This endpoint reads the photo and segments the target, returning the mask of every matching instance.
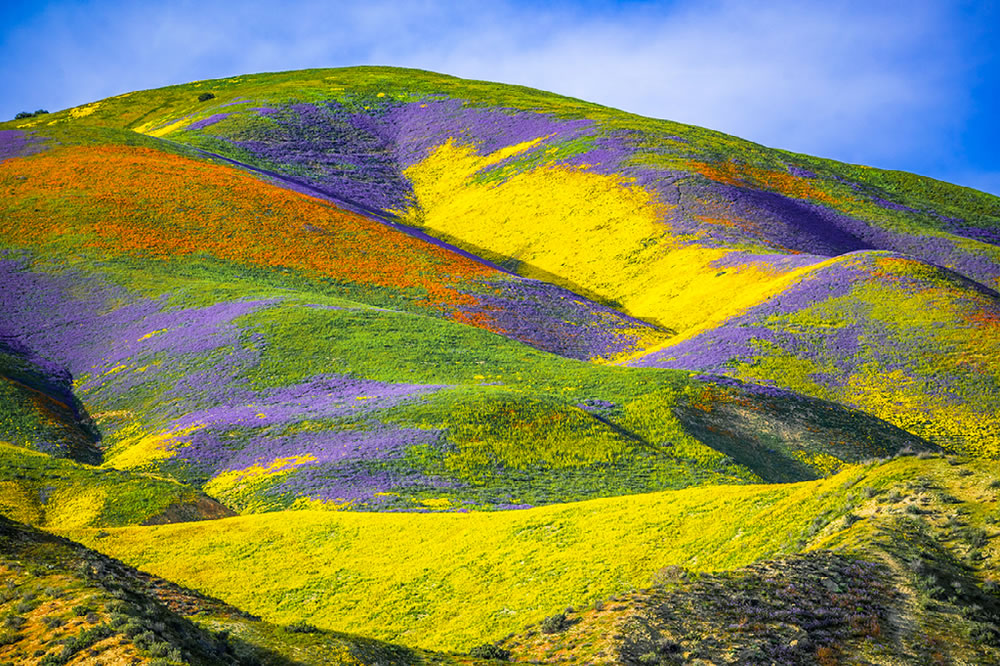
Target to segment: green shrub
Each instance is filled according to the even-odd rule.
[[[984,529],[976,527],[970,527],[965,529],[964,537],[967,543],[974,548],[982,548],[988,543],[988,533]]]
[[[652,587],[664,587],[673,584],[677,584],[685,581],[689,578],[687,572],[683,567],[676,565],[667,565],[656,571],[652,577],[651,581]]]
[[[558,633],[566,630],[571,624],[571,623],[563,612],[555,615],[547,617],[542,621],[540,627],[542,632],[548,634]]]
[[[151,649],[157,641],[154,633],[148,630],[145,630],[135,635],[133,639],[134,643],[138,649],[147,651]]]
[[[492,644],[485,644],[474,647],[469,651],[469,655],[474,658],[498,660],[499,661],[510,661],[511,655],[511,651]]]
[[[4,619],[3,625],[4,627],[12,629],[18,629],[24,625],[26,621],[23,617],[16,615],[12,615]]]
[[[149,654],[154,657],[165,658],[170,651],[171,647],[168,643],[162,642],[155,642],[148,647]]]
[[[60,627],[65,623],[61,618],[53,616],[47,616],[42,619],[43,624],[48,628],[52,629]]]
[[[321,631],[318,627],[302,621],[290,624],[285,627],[285,631],[292,633],[320,633]]]
[[[33,112],[20,112],[15,115],[14,120],[24,119],[46,114],[50,113],[44,109],[39,109]]]
[[[209,92],[205,92],[198,96],[198,101],[203,102],[207,101],[216,97],[214,94]]]

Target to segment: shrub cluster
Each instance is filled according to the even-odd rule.
[[[548,634],[558,633],[566,630],[572,624],[564,613],[560,613],[545,618],[541,623],[540,627],[542,632]]]
[[[50,113],[44,109],[40,109],[33,112],[20,112],[15,115],[14,120],[24,119],[46,114]]]
[[[285,631],[292,633],[319,633],[322,631],[317,627],[304,621],[299,621],[290,624],[285,627]]]
[[[489,659],[501,661],[510,661],[511,655],[511,651],[493,644],[486,643],[472,648],[468,653],[472,657],[482,659]]]

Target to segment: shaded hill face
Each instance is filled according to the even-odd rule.
[[[3,415],[0,421],[0,441],[9,440],[26,447],[44,451],[53,455],[93,464],[101,461],[99,446],[100,434],[86,410],[73,393],[70,376],[63,368],[37,356],[13,337],[6,340],[0,339],[0,409]]]

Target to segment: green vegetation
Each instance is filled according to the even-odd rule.
[[[130,93],[40,117],[44,110],[0,124],[0,282],[4,283],[0,352],[0,663],[70,663],[429,664],[568,660],[638,664],[799,662],[995,663],[1000,660],[998,421],[1000,377],[1000,199],[929,179],[788,153],[697,127],[641,117],[540,91],[410,70],[364,67],[243,76]],[[94,551],[34,528],[76,538]]]
[[[140,572],[69,541],[48,535],[0,517],[0,621],[0,664],[36,663],[53,666],[74,662],[153,663],[162,666],[240,664],[258,664],[262,666],[290,666],[294,664],[392,665],[457,663],[455,659],[346,634],[314,630],[303,632],[271,625],[216,600]]]
[[[184,505],[195,505],[203,496],[190,488],[173,481],[141,474],[111,469],[104,469],[57,458],[0,442],[0,515],[35,526],[50,527],[86,526],[103,527],[143,524],[156,519],[169,509],[177,510]],[[192,511],[188,519],[193,519],[198,512]],[[217,515],[226,515],[225,509]]]
[[[783,553],[794,553],[811,542],[837,532],[841,517],[872,501],[859,489],[892,487],[918,475],[923,468],[941,468],[943,460],[904,458],[884,464],[850,469],[824,480],[793,484],[699,488],[574,503],[513,512],[424,515],[303,512],[255,515],[202,523],[109,530],[98,539],[95,531],[75,530],[69,536],[141,568],[210,593],[276,622],[291,622],[303,617],[326,629],[351,628],[373,636],[434,649],[461,649],[506,635],[569,605],[578,606],[647,585],[656,570],[671,564],[697,571],[729,569]]]

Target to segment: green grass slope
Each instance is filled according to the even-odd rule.
[[[968,476],[942,459],[902,458],[884,464],[847,470],[829,479],[795,484],[693,489],[582,502],[515,512],[422,515],[301,512],[247,516],[204,523],[108,530],[106,536],[83,530],[70,532],[71,537],[141,568],[224,599],[276,622],[305,618],[327,629],[347,628],[389,640],[436,649],[466,649],[481,642],[496,640],[571,605],[577,607],[649,584],[652,575],[664,566],[677,565],[696,571],[726,570],[809,546],[862,548],[872,540],[875,527],[909,515],[912,502],[920,512],[933,510],[936,521],[961,510],[969,527],[981,529],[989,517],[997,515],[997,495],[981,465]],[[995,577],[996,554],[987,531],[974,556],[961,549],[964,576]],[[929,496],[931,485],[959,498],[950,506]],[[875,497],[896,493],[893,503],[882,509]],[[928,489],[899,494],[914,482]],[[237,568],[240,579],[227,573]]]
[[[215,518],[233,515],[230,510],[205,495],[175,481],[143,474],[76,463],[0,442],[0,513],[14,520],[40,527],[94,526],[98,527],[161,523]]]

